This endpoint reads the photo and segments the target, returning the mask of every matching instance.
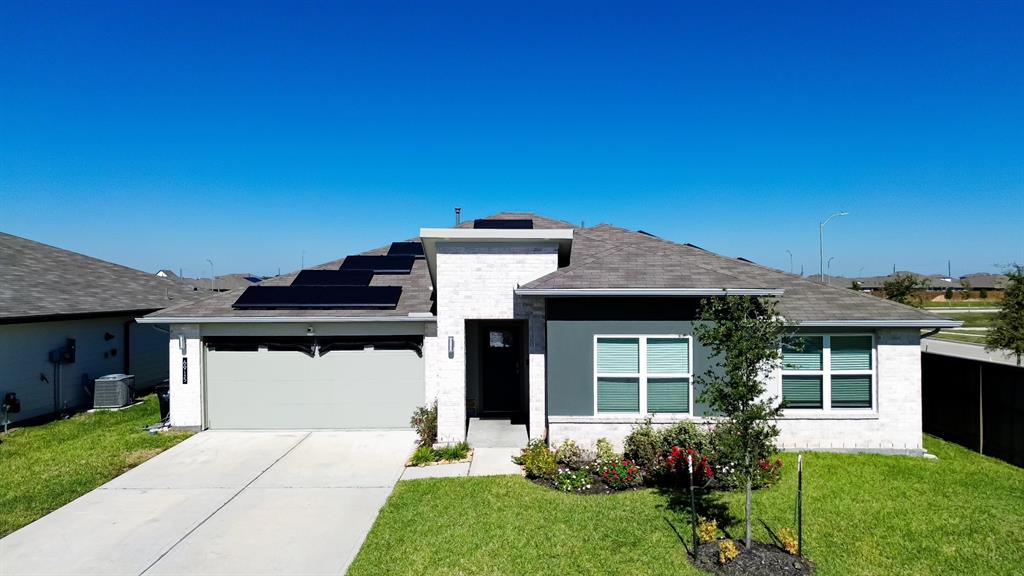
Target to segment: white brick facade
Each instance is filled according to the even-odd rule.
[[[920,332],[916,329],[886,329],[876,331],[877,361],[877,388],[876,411],[858,416],[847,413],[840,416],[831,416],[826,413],[808,414],[802,417],[789,416],[778,422],[781,432],[778,442],[781,447],[788,450],[809,449],[840,451],[846,450],[909,453],[920,453],[922,449],[921,375],[920,352]]]
[[[543,305],[515,301],[514,290],[519,286],[556,270],[558,265],[558,244],[541,242],[498,243],[447,242],[438,244],[436,258],[437,337],[427,352],[426,390],[436,393],[439,407],[438,442],[460,442],[466,438],[466,319],[509,319],[518,318],[530,320],[529,347],[530,430],[532,435],[543,436],[544,400],[544,382]],[[452,358],[448,355],[449,342],[453,348]]]

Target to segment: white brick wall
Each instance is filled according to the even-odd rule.
[[[199,324],[174,324],[170,326],[169,353],[170,419],[171,426],[195,428],[203,426],[203,384],[202,347]],[[188,358],[188,384],[183,383],[182,357]],[[182,354],[179,342],[180,335],[186,336],[186,353]]]
[[[543,341],[543,311],[535,305],[515,302],[514,290],[518,286],[557,270],[558,250],[555,243],[482,243],[452,242],[437,244],[436,264],[437,341],[429,345],[426,389],[437,396],[439,409],[438,442],[458,442],[465,439],[466,428],[465,393],[466,352],[465,321],[469,319],[493,319],[530,318],[540,323],[541,345]],[[536,329],[530,328],[530,411],[531,433],[536,434],[535,417],[543,426],[544,398],[543,345],[537,347]],[[448,339],[453,339],[454,349],[453,359],[448,357]],[[541,391],[540,395],[532,393],[536,387]]]
[[[886,329],[876,331],[878,392],[877,411],[857,414],[850,412],[832,415],[822,412],[795,417],[789,416],[778,421],[780,432],[777,445],[786,450],[862,451],[890,453],[920,454],[922,450],[921,376],[919,331],[914,329]],[[583,447],[592,447],[598,438],[605,437],[619,450],[638,418],[606,416],[552,417],[548,425],[549,443],[553,446],[572,438]],[[769,386],[769,394],[779,397],[782,378],[777,373]],[[661,417],[666,422],[673,419]]]
[[[779,445],[786,449],[846,450],[920,453],[922,446],[920,339],[919,331],[915,329],[884,329],[876,332],[877,357],[878,397],[876,401],[877,413],[856,417],[832,417],[825,414],[809,414],[805,417],[788,417],[779,422],[780,430]]]

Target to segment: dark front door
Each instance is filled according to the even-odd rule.
[[[492,414],[509,414],[521,412],[522,407],[522,359],[521,332],[516,324],[481,324],[481,368],[482,412]]]

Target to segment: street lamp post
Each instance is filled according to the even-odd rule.
[[[834,218],[848,215],[847,211],[842,211],[833,214],[819,224],[819,257],[820,261],[819,280],[824,284],[825,266],[825,262],[823,248],[823,235],[825,226]]]
[[[831,271],[830,273],[831,262],[836,258],[833,256],[828,259],[826,268],[826,272],[827,284],[830,285],[831,279]]]
[[[215,285],[214,266],[213,261],[210,259],[205,260],[209,263],[211,271],[211,291],[216,291]]]
[[[787,249],[786,251],[789,256],[790,264],[789,271],[791,275],[793,272],[793,255],[791,251]]]

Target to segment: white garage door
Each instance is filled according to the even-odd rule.
[[[207,425],[216,429],[280,429],[325,428],[329,429],[408,428],[413,409],[424,404],[424,373],[422,357],[416,351],[408,349],[381,349],[335,350],[321,356],[311,357],[306,353],[290,350],[269,350],[265,349],[241,351],[209,348],[206,358]]]

